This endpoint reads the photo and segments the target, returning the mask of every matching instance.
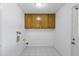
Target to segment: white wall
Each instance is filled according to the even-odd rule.
[[[3,54],[1,55],[19,55],[22,51],[24,48],[24,44],[23,40],[22,40],[24,36],[23,37],[24,32],[23,27],[23,20],[24,18],[23,13],[20,9],[16,4],[11,4],[13,3],[9,4],[5,4],[7,3],[3,4],[2,3],[1,14],[2,12],[2,17],[1,22],[2,20],[1,24],[2,22],[2,30],[1,28],[2,32],[2,52]],[[16,43],[16,31],[21,31],[22,35],[22,38],[19,43]]]
[[[27,40],[29,42],[29,46],[53,46],[53,40],[55,40],[55,30],[53,29],[27,29],[25,33],[26,42]]]
[[[72,39],[71,34],[72,30],[71,32],[72,28],[72,7],[76,4],[65,4],[56,14],[56,39],[54,44],[56,45],[54,45],[57,50],[63,55],[71,55],[71,37]]]
[[[1,12],[1,4],[0,6],[0,56],[2,53],[2,47],[1,49],[2,45],[1,47],[2,39],[1,41],[2,37],[2,34],[1,27],[2,29],[1,24],[1,19],[2,19],[1,15],[2,17]]]

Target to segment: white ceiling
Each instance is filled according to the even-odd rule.
[[[45,6],[41,7],[37,7],[33,4],[35,3],[19,3],[18,5],[20,6],[25,13],[54,13],[61,8],[64,4],[65,3],[46,3]]]

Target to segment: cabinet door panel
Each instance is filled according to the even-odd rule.
[[[41,27],[40,24],[40,19],[39,21],[40,17],[40,16],[36,14],[33,14],[32,17],[32,26],[31,24],[32,28],[40,28]]]
[[[55,28],[55,14],[49,14],[49,28]]]
[[[29,14],[27,15],[25,15],[25,28],[31,28],[31,26],[32,20],[31,22],[32,18],[31,20],[31,15]]]
[[[48,15],[44,14],[46,15],[41,15],[42,20],[41,21],[41,28],[48,28]]]

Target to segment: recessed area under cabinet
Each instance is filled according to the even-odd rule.
[[[25,19],[24,23],[25,21],[24,27],[25,25],[25,29],[48,29],[53,28],[54,30],[55,26],[55,14],[25,14]]]

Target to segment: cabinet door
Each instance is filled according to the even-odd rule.
[[[41,28],[48,28],[48,14],[44,14],[42,15],[41,16]]]
[[[41,28],[40,21],[41,23],[41,17],[37,14],[32,14],[32,25],[31,23],[32,28]]]
[[[32,19],[30,14],[25,14],[25,28],[28,28],[26,29],[31,28],[31,26],[32,20],[31,22]]]
[[[49,14],[49,28],[55,28],[55,14]]]

